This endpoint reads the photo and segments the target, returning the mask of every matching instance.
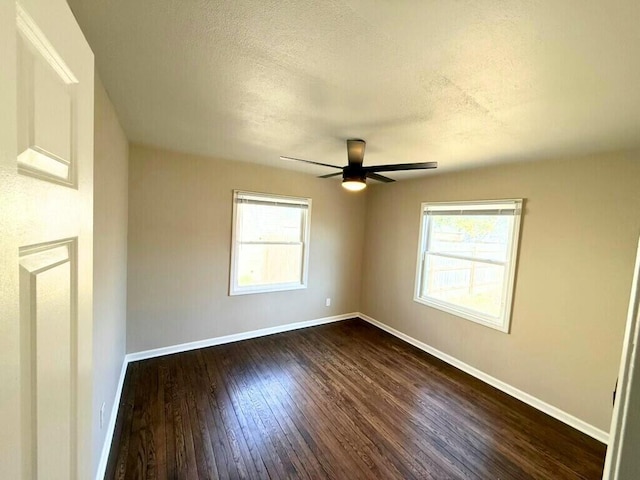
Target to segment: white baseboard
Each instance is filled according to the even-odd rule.
[[[352,318],[357,318],[359,314],[355,312],[346,314],[293,323],[235,334],[191,342],[165,347],[132,353],[126,355],[126,361],[130,362],[198,349],[218,345],[275,334],[298,329],[321,325]]]
[[[358,317],[383,330],[418,348],[463,371],[531,406],[582,432],[607,445],[609,438],[608,433],[570,414],[508,384],[477,369],[455,358],[428,345],[362,313],[358,313]]]
[[[124,356],[116,392],[107,426],[107,428],[98,466],[96,476],[96,480],[104,480],[109,455],[115,429],[117,416],[121,400],[122,392],[128,364],[128,360]]]

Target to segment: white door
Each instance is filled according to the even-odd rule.
[[[2,0],[0,8],[0,106],[0,298],[2,309],[0,324],[0,364],[2,369],[0,408],[2,434],[0,476],[13,479],[86,479],[90,477],[92,294],[93,108],[94,71],[93,56],[65,0]]]
[[[614,407],[610,439],[606,458],[603,479],[608,480],[635,480],[640,479],[640,458],[638,454],[638,449],[640,445],[640,242],[639,242],[625,335],[623,347],[616,403]]]

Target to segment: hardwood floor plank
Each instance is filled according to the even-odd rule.
[[[188,409],[187,402],[187,395],[184,376],[180,359],[180,356],[174,356],[171,370],[174,380],[171,402],[175,445],[175,478],[186,479],[197,479],[198,477],[196,461]]]
[[[118,412],[112,447],[110,453],[105,478],[121,480],[125,478],[126,470],[126,464],[129,446],[135,398],[136,387],[138,380],[138,363],[133,363],[128,366],[123,387],[122,398]]]
[[[486,479],[595,480],[601,477],[606,446],[447,364],[362,321],[351,320],[132,363],[126,377],[107,472],[108,479],[350,479],[459,479],[482,480]]]
[[[218,385],[224,385],[230,405],[237,420],[242,435],[247,444],[257,472],[262,472],[263,478],[282,478],[284,471],[279,460],[275,460],[269,446],[261,436],[252,416],[245,415],[246,407],[246,400],[233,380],[233,370],[222,352],[206,351],[205,355],[213,358],[208,362],[212,367],[211,371]]]
[[[161,416],[164,422],[166,457],[166,475],[169,480],[178,478],[176,472],[176,459],[174,419],[173,410],[173,393],[175,386],[174,374],[171,368],[171,362],[170,358],[162,357],[163,372],[162,379],[165,383],[162,385],[164,404],[164,411]]]
[[[136,387],[135,402],[133,410],[133,414],[128,453],[126,464],[127,478],[132,473],[135,478],[146,478],[147,468],[152,446],[150,440],[150,417],[148,397],[149,393],[152,374],[152,362],[148,362],[139,364],[139,376]]]
[[[167,473],[166,416],[165,411],[164,386],[168,379],[168,370],[166,367],[164,357],[157,359],[157,382],[155,390],[152,394],[153,402],[152,410],[154,442],[156,446],[156,475],[159,480],[167,480]]]
[[[202,382],[195,377],[198,373],[193,352],[188,352],[180,358],[184,374],[186,401],[190,423],[190,429],[194,446],[195,468],[199,479],[210,480],[228,479],[232,473],[227,468],[223,468],[223,473],[219,474],[213,449],[213,444],[208,428],[206,414],[206,408],[203,404],[203,396],[206,401],[206,393],[201,390]],[[218,451],[221,461],[223,452]]]
[[[411,467],[410,478],[428,478],[432,475],[435,479],[445,471],[454,472],[458,478],[476,478],[473,473],[464,469],[459,469],[448,460],[450,453],[440,447],[441,439],[432,437],[430,442],[424,442],[426,432],[417,432],[406,422],[403,439],[399,440],[395,434],[398,419],[389,417],[389,413],[395,411],[387,409],[391,405],[378,404],[377,408],[372,406],[372,396],[376,395],[376,391],[364,389],[350,378],[347,372],[340,369],[345,366],[336,354],[323,364],[321,369],[315,367],[321,383],[332,385],[340,394],[338,402],[351,405],[351,414],[357,418],[360,425],[368,425],[371,431],[369,435],[388,445],[388,450],[393,452],[399,466],[405,465]],[[300,339],[304,347],[304,355],[309,356],[315,349],[315,344],[304,339]],[[423,443],[429,445],[429,449],[420,448]],[[433,447],[439,447],[435,453]]]
[[[529,471],[523,470],[523,466],[510,460],[510,451],[513,443],[505,444],[496,442],[493,447],[504,454],[497,458],[490,451],[491,467],[491,472],[486,472],[481,468],[486,462],[487,453],[475,447],[500,436],[498,430],[492,422],[484,423],[485,414],[478,406],[482,404],[482,397],[466,392],[462,396],[448,394],[443,395],[448,398],[447,403],[440,403],[439,397],[429,396],[429,402],[423,404],[421,411],[427,412],[429,408],[423,408],[431,404],[436,406],[435,412],[439,412],[440,420],[432,416],[428,422],[436,422],[441,435],[446,431],[448,436],[454,435],[453,443],[462,447],[456,451],[456,447],[449,442],[445,446],[445,450],[456,454],[457,458],[467,457],[471,454],[476,456],[475,467],[482,479],[491,473],[498,473],[505,478],[550,478],[551,472],[554,478],[565,478],[560,471],[564,468],[557,465],[550,465],[548,470],[541,469],[542,464],[536,464],[534,469]],[[446,385],[451,379],[453,372],[449,372],[438,382]],[[460,429],[461,423],[458,419],[466,413],[469,418],[464,425],[464,429]],[[411,377],[402,380],[402,384],[411,390]],[[500,420],[500,409],[490,416],[494,423],[496,419]],[[384,375],[384,369],[375,367],[376,377]],[[358,371],[365,372],[369,369],[361,364]],[[454,381],[451,386],[455,392],[459,384]],[[395,391],[394,397],[402,397],[401,391]],[[396,367],[391,371],[398,372],[402,370]],[[466,375],[450,367],[445,367]],[[567,478],[574,478],[571,474]],[[474,415],[467,414],[472,411]],[[455,399],[455,403],[450,400]]]
[[[161,424],[158,420],[161,416],[158,403],[159,379],[160,373],[158,360],[156,359],[148,363],[148,370],[146,374],[148,377],[148,405],[145,409],[143,417],[144,427],[144,433],[143,437],[144,441],[141,451],[146,457],[144,462],[143,478],[150,480],[157,480],[164,477],[160,472],[160,467],[158,463],[158,457],[163,455],[158,452],[164,438],[164,432],[160,432]]]
[[[314,436],[326,446],[326,439],[331,438],[331,442],[335,442],[335,436],[331,437],[324,435],[325,443],[321,435],[316,435],[318,430],[312,431],[306,426],[311,422],[309,418],[304,416],[296,404],[295,400],[290,397],[290,391],[298,388],[286,390],[281,383],[283,372],[280,366],[276,363],[268,360],[262,356],[254,356],[255,380],[263,385],[262,391],[270,406],[274,419],[281,424],[293,452],[295,452],[310,478],[326,478],[327,470],[315,456],[322,451],[318,447],[318,441],[314,440]],[[314,409],[311,419],[325,418],[318,409]],[[247,349],[246,355],[251,358],[255,353]]]
[[[523,455],[536,455],[538,461],[520,474],[514,468],[515,464],[510,462],[512,468],[504,473],[509,478],[525,475],[529,478],[548,478],[552,473],[554,478],[575,478],[585,466],[571,467],[572,461],[586,454],[593,457],[589,465],[597,464],[601,459],[601,452],[595,456],[591,453],[582,451],[577,441],[585,436],[540,412],[534,410],[515,399],[441,362],[441,372],[431,371],[434,376],[439,376],[438,383],[448,385],[460,394],[455,397],[460,399],[455,403],[439,403],[438,398],[430,397],[430,402],[424,404],[423,411],[428,411],[429,403],[437,406],[436,412],[452,413],[449,423],[455,424],[460,415],[472,413],[466,426],[472,428],[475,433],[488,439],[488,435],[496,438],[506,431],[512,433],[507,442],[496,444],[496,448],[507,456],[513,447],[522,449]],[[562,456],[563,462],[557,460],[559,449],[544,439],[549,435],[540,433],[546,431],[542,424],[546,422],[549,426],[556,427],[555,431],[568,434]],[[399,376],[399,384],[404,386],[411,385],[412,379],[422,371],[411,372],[406,362],[400,362],[387,372]],[[504,413],[500,419],[491,414],[491,409],[495,409],[496,396],[501,398]],[[434,358],[416,349],[415,354],[427,356],[427,363],[433,363]],[[401,350],[406,350],[406,344],[392,337],[382,335],[388,339],[400,343]],[[526,416],[521,415],[522,407],[537,420],[529,421]],[[380,342],[381,338],[376,338],[369,353],[373,353]],[[365,355],[372,363],[377,361],[375,355]],[[593,479],[598,475],[597,468],[590,473]],[[363,345],[362,336],[360,331],[357,336]],[[374,369],[384,375],[384,371],[380,372],[378,364]],[[519,468],[528,465],[524,463],[515,467]],[[401,392],[396,390],[396,395],[400,396]],[[428,364],[419,367],[429,368]],[[475,389],[470,389],[471,383]],[[377,334],[375,328],[372,333]]]
[[[317,460],[321,465],[323,471],[327,473],[328,477],[322,476],[318,478],[339,478],[339,472],[335,471],[335,466],[349,460],[348,452],[349,446],[342,441],[339,435],[334,434],[335,430],[327,420],[328,416],[327,412],[313,400],[312,394],[300,385],[295,385],[296,380],[281,370],[269,388],[276,389],[281,393],[281,401],[293,412],[299,412],[299,415],[293,415],[293,421],[308,446],[314,453]],[[358,476],[356,472],[351,472],[354,477]],[[261,348],[263,358],[265,350]],[[360,477],[363,471],[358,471]]]
[[[241,414],[244,418],[248,427],[248,431],[252,436],[257,445],[271,478],[295,478],[296,472],[278,436],[276,431],[270,430],[261,416],[262,407],[255,397],[251,395],[251,390],[245,379],[244,367],[241,363],[233,362],[231,358],[232,353],[228,346],[224,346],[225,355],[220,358],[221,365],[226,371],[236,410],[236,414]]]
[[[246,466],[249,478],[269,478],[266,466],[251,435],[247,431],[247,427],[243,417],[239,417],[236,413],[229,390],[216,365],[218,362],[215,351],[207,350],[200,350],[208,380],[219,410],[223,426],[231,447],[234,451],[234,458],[238,466],[242,461]],[[237,471],[241,472],[240,466]]]
[[[205,386],[207,390],[206,395],[211,414],[212,429],[215,435],[214,441],[218,443],[218,448],[226,453],[219,454],[216,461],[218,465],[223,464],[219,469],[221,473],[226,467],[233,478],[233,472],[237,470],[238,478],[251,478],[254,467],[250,450],[245,441],[225,387],[216,382],[217,375],[209,371],[209,365],[203,355],[203,350],[196,351],[200,375],[199,379]],[[267,472],[261,460],[255,471],[261,473]]]
[[[402,385],[394,385],[391,377],[385,378],[383,365],[372,367],[370,362],[366,361],[367,357],[360,354],[361,346],[355,349],[340,349],[333,359],[338,377],[343,375],[343,382],[352,386],[357,396],[362,396],[365,390],[374,397],[365,407],[370,411],[377,411],[380,404],[385,405],[384,412],[398,412],[403,418],[408,420],[414,440],[414,449],[418,449],[425,456],[429,456],[429,448],[425,451],[420,445],[426,443],[422,440],[428,437],[431,450],[435,445],[438,459],[447,463],[447,468],[456,470],[458,475],[465,478],[477,478],[478,472],[470,470],[461,459],[465,455],[482,453],[477,450],[478,439],[470,435],[469,429],[459,429],[459,423],[453,418],[447,418],[440,409],[438,416],[433,416],[426,421],[420,413],[424,408],[416,409],[411,407],[419,397],[414,391],[410,396],[405,395],[410,387],[409,379]],[[308,347],[323,348],[322,338],[310,338]],[[382,417],[387,423],[387,428],[392,430],[397,420],[386,415]],[[522,473],[511,471],[498,473],[513,476]],[[376,384],[384,385],[384,388],[376,388]],[[371,372],[370,377],[366,372]]]
[[[243,355],[236,346],[228,352],[229,361],[234,363],[241,374],[237,376],[239,386],[247,396],[252,406],[251,410],[255,413],[263,435],[268,438],[286,470],[286,475],[290,478],[309,478],[303,465],[298,458],[297,452],[292,449],[286,434],[273,414],[266,398],[257,386],[257,380],[250,370],[251,364],[250,356]]]
[[[308,421],[303,416],[298,407],[293,403],[288,391],[282,387],[278,379],[281,373],[278,365],[257,353],[250,343],[245,342],[241,346],[245,355],[251,358],[255,381],[260,383],[261,391],[267,400],[275,419],[280,423],[289,441],[291,447],[303,464],[307,474],[313,479],[328,477],[329,471],[322,465],[321,458],[326,463],[322,450],[318,446],[318,442],[314,439],[306,425]]]
[[[384,464],[382,478],[394,478],[397,472],[402,472],[402,478],[414,478],[414,473],[405,462],[396,463],[397,470],[390,466],[383,447],[388,441],[384,438],[378,438],[375,431],[364,422],[357,421],[360,415],[356,407],[340,396],[340,392],[333,386],[314,376],[304,358],[291,356],[287,361],[291,382],[299,385],[298,391],[300,395],[297,399],[311,415],[307,416],[307,422],[314,425],[316,434],[328,430],[329,448],[331,452],[340,456],[334,462],[338,465],[349,466],[350,473],[355,478],[370,478],[378,475],[379,463]],[[280,354],[291,355],[291,350],[275,347],[280,350]],[[333,478],[341,478],[342,472],[338,472]],[[430,478],[429,474],[422,478]]]

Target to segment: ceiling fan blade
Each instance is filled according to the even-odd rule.
[[[437,162],[424,162],[420,163],[396,164],[386,165],[382,165],[363,167],[363,170],[367,172],[381,172],[396,171],[409,170],[428,169],[432,169],[437,168]]]
[[[299,161],[312,164],[317,165],[334,168],[338,168],[338,169],[342,170],[343,167],[341,167],[329,164],[318,162],[302,159],[290,157],[283,156],[279,156],[281,160],[290,160]]]
[[[362,165],[365,151],[366,141],[359,139],[348,139],[347,141],[348,161],[349,165]]]
[[[319,176],[316,178],[328,178],[340,175],[342,175],[342,172],[335,172],[337,173],[326,174],[326,175]]]
[[[368,172],[366,175],[367,178],[369,178],[382,182],[386,183],[395,182],[395,180],[388,177],[371,172]]]

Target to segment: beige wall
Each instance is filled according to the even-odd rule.
[[[113,107],[99,79],[96,74],[95,91],[94,158],[94,300],[93,385],[93,473],[96,471],[114,401],[126,346],[127,225],[128,191],[128,142],[120,125]],[[99,422],[99,410],[105,401],[104,425],[101,430]]]
[[[364,229],[364,196],[343,191],[337,182],[295,172],[236,162],[231,162],[131,145],[130,152],[128,301],[127,350],[133,352],[357,311],[360,305],[361,251]],[[312,211],[308,289],[237,296],[228,296],[233,189],[239,189],[313,198]],[[332,307],[325,307],[325,297],[332,297]]]
[[[362,312],[608,432],[611,415],[611,396],[617,375],[637,242],[640,231],[640,153],[569,160],[504,165],[463,172],[438,175],[367,189],[365,258],[374,259],[363,264]],[[525,198],[511,330],[511,334],[505,334],[414,302],[413,297],[421,202],[489,199]]]

